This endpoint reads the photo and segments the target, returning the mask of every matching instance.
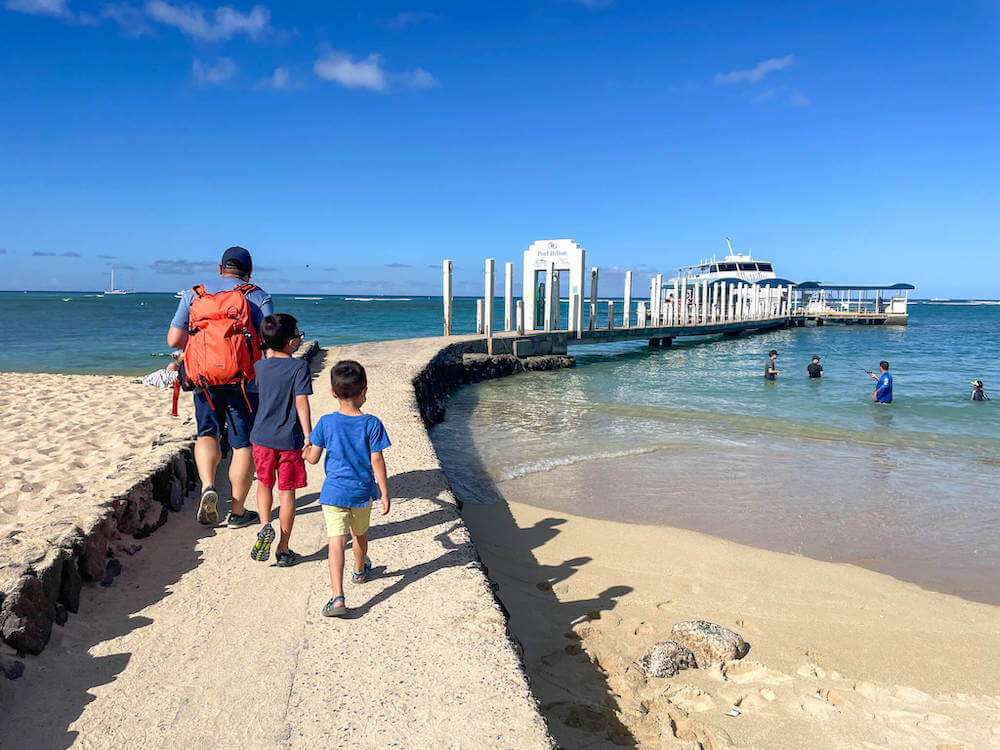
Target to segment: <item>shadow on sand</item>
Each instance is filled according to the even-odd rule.
[[[464,483],[475,483],[478,495],[493,501],[487,516],[477,519],[480,503],[465,503],[463,512],[483,561],[494,568],[490,578],[509,617],[509,630],[523,648],[523,658],[530,685],[554,738],[561,747],[636,747],[636,739],[617,716],[618,702],[599,665],[593,662],[573,635],[573,627],[597,619],[614,609],[619,598],[633,590],[629,585],[612,585],[593,598],[579,599],[560,598],[553,590],[592,560],[586,556],[570,558],[555,566],[539,563],[534,552],[558,534],[565,519],[553,517],[542,519],[530,527],[521,529],[479,459],[465,459],[461,468]],[[450,422],[450,428],[456,438],[474,444],[467,422]]]

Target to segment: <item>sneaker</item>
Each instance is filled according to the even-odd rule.
[[[265,561],[269,558],[271,545],[276,535],[274,530],[270,524],[267,524],[258,532],[257,539],[251,551],[250,555],[251,559],[258,561]]]
[[[227,527],[232,529],[241,528],[250,525],[259,523],[260,519],[259,515],[256,511],[245,510],[242,514],[238,515],[231,512],[227,515],[226,523]]]
[[[293,566],[299,562],[300,556],[290,549],[283,552],[278,552],[276,555],[276,565],[279,567],[289,567]]]
[[[219,517],[217,509],[218,494],[213,485],[209,485],[203,489],[197,517],[197,520],[204,525],[216,525],[219,521]]]

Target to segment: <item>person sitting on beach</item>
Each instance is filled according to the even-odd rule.
[[[364,583],[372,567],[367,555],[371,505],[374,499],[381,500],[381,516],[390,512],[386,467],[382,451],[391,445],[383,425],[377,417],[361,412],[361,406],[365,403],[368,389],[365,369],[357,361],[345,360],[335,364],[331,371],[331,389],[339,404],[338,411],[321,417],[309,437],[311,444],[305,451],[305,459],[313,464],[318,463],[324,449],[326,478],[321,489],[320,500],[327,529],[329,569],[333,596],[323,608],[323,615],[330,617],[344,616],[348,613],[343,588],[343,577],[347,536],[353,536],[354,569],[351,580],[355,583]]]
[[[201,524],[212,525],[218,523],[218,494],[215,488],[215,475],[222,457],[220,438],[225,424],[228,428],[228,439],[233,451],[229,472],[232,488],[231,509],[225,524],[230,528],[238,528],[258,521],[257,513],[243,508],[253,479],[253,466],[250,436],[257,404],[257,394],[255,382],[250,379],[238,385],[214,385],[196,388],[193,392],[197,429],[194,455],[203,490],[197,518]],[[270,294],[249,283],[253,266],[250,253],[242,247],[230,247],[224,252],[219,267],[219,277],[184,291],[168,330],[167,343],[173,348],[186,349],[192,334],[191,308],[197,296],[199,306],[209,304],[213,296],[235,291],[240,291],[248,306],[252,329],[249,341],[252,349],[256,344],[256,334],[264,317],[274,312]],[[259,358],[258,350],[250,358]]]
[[[879,365],[880,370],[880,374],[876,375],[871,371],[868,372],[869,376],[878,381],[875,389],[871,395],[871,399],[877,403],[881,403],[888,404],[892,402],[893,381],[892,376],[888,371],[889,367],[888,361],[881,361]]]
[[[298,561],[298,555],[288,547],[295,516],[295,491],[308,485],[302,451],[308,444],[305,437],[313,430],[308,397],[312,394],[310,366],[305,360],[293,358],[292,354],[301,344],[303,334],[298,330],[297,319],[290,315],[278,313],[264,317],[260,329],[262,343],[270,355],[255,365],[258,394],[258,408],[250,435],[253,458],[257,476],[257,506],[261,526],[250,554],[252,560],[264,561],[268,560],[275,533],[270,523],[273,504],[273,490],[276,484],[279,495],[279,517],[280,537],[276,551],[276,562],[279,567],[290,567]]]
[[[141,382],[142,385],[164,389],[173,387],[174,383],[177,379],[179,374],[180,364],[183,353],[180,351],[176,351],[172,354],[173,360],[166,367],[155,371],[145,376]]]
[[[811,363],[807,367],[808,374],[809,378],[823,378],[823,369],[820,363],[820,357],[814,356]]]
[[[974,387],[971,396],[971,401],[990,401],[989,397],[985,395],[983,381],[981,380],[976,380],[971,382]]]
[[[765,379],[769,381],[774,381],[776,377],[782,373],[776,367],[776,360],[778,356],[777,350],[772,349],[769,353],[768,359],[765,365],[764,374]]]

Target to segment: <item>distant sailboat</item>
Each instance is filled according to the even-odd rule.
[[[114,267],[111,270],[111,281],[110,288],[104,291],[104,295],[116,295],[135,294],[134,290],[118,289],[115,286],[115,278]]]

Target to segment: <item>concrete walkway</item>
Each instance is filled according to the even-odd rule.
[[[552,746],[506,633],[503,617],[493,599],[418,412],[411,380],[445,344],[444,338],[358,345],[328,350],[314,361],[313,420],[337,407],[329,391],[329,365],[341,358],[359,359],[367,368],[371,383],[367,410],[383,419],[394,446],[386,452],[394,510],[372,528],[371,557],[378,575],[364,586],[347,586],[350,619],[325,619],[320,612],[329,597],[325,531],[317,502],[323,466],[309,467],[309,487],[303,490],[291,546],[305,558],[296,568],[282,569],[248,559],[257,529],[204,528],[195,522],[196,498],[149,539],[110,588],[86,587],[78,614],[56,630],[44,654],[29,660],[26,675],[17,682],[0,681],[0,747],[171,748],[295,748],[372,747],[540,748]]]

